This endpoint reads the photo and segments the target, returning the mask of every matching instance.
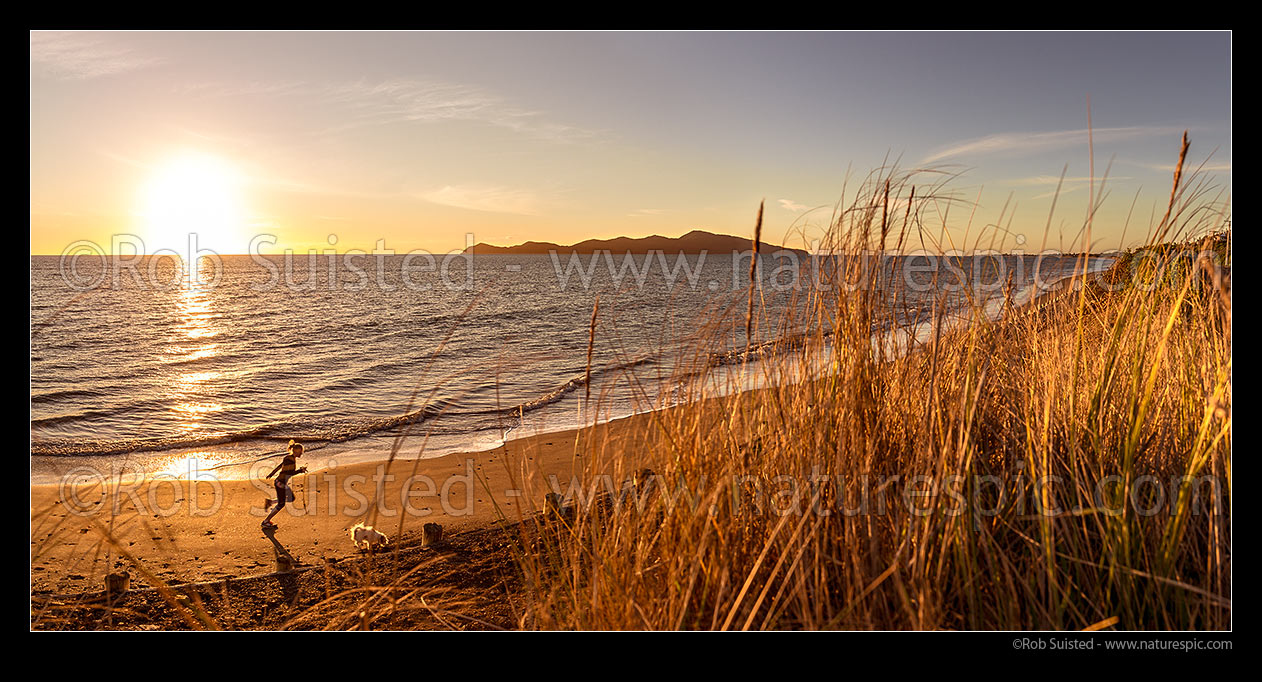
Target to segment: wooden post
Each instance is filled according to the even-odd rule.
[[[105,581],[107,598],[111,599],[116,598],[129,590],[130,580],[130,574],[126,571],[122,571],[108,574]]]
[[[437,545],[442,542],[443,528],[439,523],[424,523],[423,530],[422,547],[429,547]]]

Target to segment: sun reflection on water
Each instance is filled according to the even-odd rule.
[[[188,480],[219,480],[214,468],[227,464],[231,461],[222,456],[212,452],[192,452],[162,457],[153,461],[149,473],[149,477],[171,477]]]
[[[181,363],[211,359],[219,355],[218,344],[196,343],[189,346],[188,341],[195,342],[215,337],[222,331],[216,320],[222,316],[214,307],[215,300],[213,287],[205,283],[209,279],[207,270],[213,270],[215,264],[203,259],[198,261],[201,271],[193,274],[186,269],[181,279],[182,287],[175,299],[178,321],[174,329],[174,340],[168,352],[177,356],[173,362]],[[208,395],[211,382],[220,378],[222,372],[202,370],[183,373],[172,380],[168,400],[179,422],[186,432],[202,431],[204,415],[224,410],[224,405]]]

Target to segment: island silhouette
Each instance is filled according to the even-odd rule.
[[[465,249],[463,253],[473,255],[511,255],[561,253],[591,254],[604,252],[621,253],[648,253],[657,251],[684,254],[741,252],[753,249],[752,239],[708,232],[701,230],[694,230],[679,237],[666,237],[655,235],[640,238],[622,237],[607,239],[588,239],[569,246],[549,242],[529,241],[513,246],[498,246],[485,243],[478,243]],[[783,251],[790,251],[805,254],[803,250],[774,245],[762,242],[759,247],[760,253],[773,253]]]

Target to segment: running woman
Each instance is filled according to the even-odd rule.
[[[267,475],[269,479],[276,475],[275,487],[277,498],[275,502],[269,499],[266,504],[265,509],[270,509],[273,504],[277,505],[263,521],[261,525],[264,529],[277,528],[276,524],[272,523],[271,519],[279,513],[292,498],[292,493],[289,486],[290,479],[297,474],[305,473],[307,468],[297,468],[297,459],[303,455],[303,446],[291,440],[288,447],[288,453],[279,465]]]

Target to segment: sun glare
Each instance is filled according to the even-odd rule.
[[[180,254],[188,253],[191,233],[196,235],[196,248],[202,251],[209,250],[221,254],[245,253],[248,245],[245,228],[245,213],[241,193],[239,174],[227,163],[210,156],[186,156],[171,161],[156,169],[142,190],[142,214],[144,221],[144,247],[149,254],[165,248]]]

